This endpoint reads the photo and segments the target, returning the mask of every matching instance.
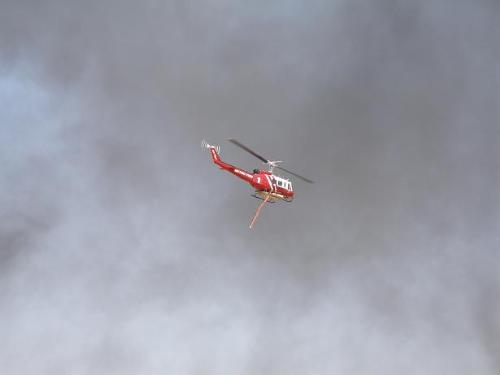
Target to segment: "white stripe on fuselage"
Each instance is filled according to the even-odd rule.
[[[271,192],[275,191],[275,189],[269,176],[270,175],[265,174],[265,176],[267,180],[269,183],[271,190]]]

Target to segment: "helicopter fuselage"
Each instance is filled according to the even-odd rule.
[[[216,147],[209,147],[212,156],[213,162],[221,168],[231,173],[237,177],[249,183],[255,190],[256,195],[263,200],[266,195],[271,201],[282,200],[290,202],[294,199],[294,194],[291,182],[287,179],[274,175],[271,171],[254,169],[252,173],[222,161]]]

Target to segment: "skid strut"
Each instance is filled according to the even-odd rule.
[[[249,226],[250,230],[252,228],[259,215],[261,210],[263,207],[268,201],[271,195],[269,194],[268,193],[266,197],[263,201],[258,207],[254,216]]]

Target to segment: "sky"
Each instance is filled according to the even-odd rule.
[[[3,0],[0,4],[0,300],[0,374],[350,374],[500,374],[500,69],[500,4],[494,0],[439,0],[227,1],[121,1]],[[215,167],[200,140],[220,145],[222,159],[247,170],[261,167],[261,162],[225,141],[236,138],[272,160],[285,160],[284,166],[317,182],[313,186],[294,179],[295,202],[265,206],[253,230],[247,226],[259,202],[251,197],[251,187]]]

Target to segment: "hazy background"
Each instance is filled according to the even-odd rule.
[[[494,0],[258,1],[123,1],[0,0],[0,374],[500,374],[500,94],[500,3]],[[236,137],[270,159],[286,160],[285,166],[318,182],[314,186],[295,181],[295,203],[266,206],[253,231],[247,225],[259,202],[250,197],[252,188],[212,165],[208,151],[199,149],[201,138],[222,146],[222,158],[250,170],[261,163],[223,140]]]

